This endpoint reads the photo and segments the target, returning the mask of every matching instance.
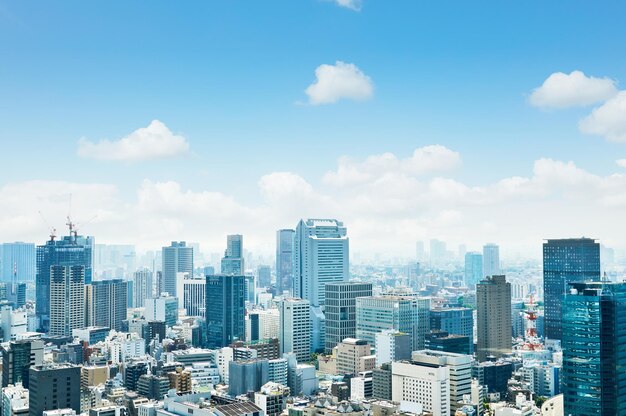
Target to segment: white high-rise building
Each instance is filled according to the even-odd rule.
[[[294,353],[299,362],[306,362],[310,361],[311,347],[311,308],[309,300],[290,298],[281,301],[279,304],[280,318],[280,341],[281,353]]]
[[[74,266],[52,266],[50,272],[50,335],[72,336],[72,329],[77,329],[85,327],[85,268],[82,264]]]
[[[376,344],[376,366],[379,367],[383,364],[390,363],[394,361],[405,360],[410,359],[412,348],[412,336],[409,334],[391,329],[393,330],[386,330],[375,335]]]
[[[188,274],[179,273],[178,277],[177,277],[179,309],[185,309],[187,316],[205,316],[206,304],[205,300],[206,296],[206,278],[190,278]]]
[[[343,223],[334,219],[308,219],[299,221],[294,238],[294,296],[308,300],[312,306],[323,306],[325,302],[325,283],[348,281],[349,277],[349,240],[347,236],[347,230]]]
[[[431,412],[433,416],[450,416],[450,372],[448,367],[435,367],[431,366],[414,364],[410,362],[392,362],[392,401],[401,403],[405,402],[421,404],[425,412]]]
[[[495,244],[489,244],[483,245],[483,269],[484,277],[494,276],[497,275],[501,275],[500,263],[499,254],[499,246]]]
[[[1,322],[1,326],[4,336],[4,342],[18,339],[19,336],[27,331],[27,325],[28,323],[26,310],[22,309],[15,310],[10,306],[6,305],[1,307],[0,312]]]
[[[251,341],[258,340],[262,340],[280,337],[280,313],[279,309],[268,309],[266,310],[254,310],[248,313],[246,317],[246,340]]]
[[[146,298],[153,298],[153,272],[145,268],[138,270],[134,273],[133,288],[133,303],[134,307],[139,308],[144,307]]]
[[[440,351],[423,350],[419,351],[413,351],[411,359],[412,363],[415,364],[439,368],[444,367],[449,368],[450,391],[450,411],[454,414],[465,396],[471,395],[472,365],[472,357],[469,355],[451,353]]]

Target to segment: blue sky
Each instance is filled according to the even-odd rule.
[[[532,177],[534,162],[542,158],[573,163],[580,169],[603,178],[624,171],[614,161],[626,156],[626,144],[579,132],[578,122],[603,102],[580,107],[545,110],[529,104],[528,96],[554,72],[583,71],[588,77],[611,78],[619,89],[626,72],[626,26],[622,24],[626,6],[620,1],[516,2],[443,2],[363,0],[358,12],[329,0],[153,2],[41,2],[0,0],[0,139],[2,143],[2,186],[40,180],[75,184],[110,184],[116,188],[115,200],[93,232],[100,231],[104,241],[116,241],[106,218],[115,217],[115,205],[137,205],[137,193],[146,179],[152,183],[176,182],[184,192],[215,192],[235,200],[243,209],[275,211],[259,188],[260,177],[276,172],[289,172],[301,178],[317,192],[336,201],[335,210],[321,207],[320,214],[346,218],[363,227],[369,221],[385,221],[391,216],[370,211],[365,214],[342,212],[341,190],[326,191],[325,173],[336,169],[338,157],[349,156],[357,161],[390,151],[400,159],[410,157],[416,148],[437,144],[460,154],[463,162],[445,175],[469,187],[486,187],[508,177]],[[154,120],[160,120],[175,134],[185,137],[190,150],[172,158],[134,162],[100,160],[78,156],[78,140],[119,140]],[[373,94],[366,100],[343,99],[326,105],[308,105],[305,89],[316,81],[315,69],[324,64],[333,65],[338,61],[355,65],[373,84]],[[433,212],[394,248],[407,253],[415,239],[441,238],[474,246],[492,238],[526,252],[541,235],[510,237],[494,231],[429,227],[437,213]],[[262,212],[251,215],[249,224],[232,221],[224,232],[249,231],[251,244],[265,251],[272,243],[271,227],[294,223],[297,213],[276,211],[279,218],[257,233],[251,229]],[[619,237],[595,225],[566,224],[545,234],[592,232],[613,245]],[[161,239],[187,238],[183,235],[152,234],[137,228],[137,243],[145,247],[162,245]],[[5,203],[4,220],[8,237],[18,239],[13,230],[15,208]],[[461,212],[461,223],[486,221],[463,208],[450,205],[441,210]],[[189,235],[211,247],[222,244],[223,236]],[[27,239],[39,234],[34,220],[25,220]],[[362,236],[360,248],[367,251],[372,237],[356,230],[355,237]],[[183,233],[194,227],[186,224],[171,230]],[[422,215],[409,209],[402,218]],[[32,213],[40,208],[28,206],[21,209]],[[153,220],[168,222],[166,213]],[[562,191],[549,191],[557,200]],[[501,212],[502,205],[487,208]],[[528,240],[517,248],[517,239]],[[85,210],[101,209],[85,205]]]

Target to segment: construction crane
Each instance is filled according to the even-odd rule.
[[[46,219],[41,211],[38,211],[38,212],[45,224],[48,228],[50,231],[50,235],[49,233],[50,239],[50,241],[54,241],[57,236],[56,232],[56,228],[50,225]]]

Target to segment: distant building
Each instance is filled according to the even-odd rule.
[[[467,336],[454,334],[450,334],[444,331],[433,330],[427,335],[425,343],[425,349],[436,351],[467,355],[471,354],[469,347],[469,340]]]
[[[72,330],[82,328],[86,326],[85,311],[85,265],[64,266],[60,265],[51,265],[49,274],[50,278],[49,286],[50,290],[50,307],[49,334],[53,336],[71,336]]]
[[[198,278],[191,278],[187,276],[182,277],[180,275],[177,281],[178,287],[177,291],[178,293],[179,309],[185,309],[187,316],[205,317],[206,303],[206,277]]]
[[[0,346],[0,350],[2,353],[2,387],[6,387],[11,384],[15,385],[20,382],[25,388],[29,388],[29,368],[32,366],[38,366],[43,364],[44,344],[42,340],[21,340],[17,341],[11,341]]]
[[[485,362],[475,362],[472,367],[472,377],[478,380],[479,384],[487,387],[487,393],[499,393],[503,398],[507,393],[508,385],[508,381],[511,377],[514,369],[513,363],[508,361],[487,361]]]
[[[465,255],[465,273],[464,271],[465,284],[468,288],[473,289],[478,282],[483,279],[483,257],[481,253],[475,252],[467,252]]]
[[[271,267],[267,265],[260,265],[257,269],[257,285],[262,288],[269,287],[271,284]]]
[[[242,362],[232,361],[229,364],[229,395],[234,396],[259,391],[261,387],[269,381],[269,367],[268,360],[251,360]]]
[[[543,245],[543,277],[544,287],[545,337],[551,339],[558,340],[562,339],[561,319],[563,315],[562,308],[562,299],[566,292],[568,283],[582,281],[600,281],[600,244],[590,238],[575,238],[573,239],[555,239],[547,240]]]
[[[240,276],[244,275],[245,269],[243,253],[243,236],[238,234],[236,235],[227,235],[227,248],[221,262],[221,274],[226,275],[236,275]]]
[[[468,343],[469,353],[472,354],[474,350],[474,326],[473,309],[462,307],[444,308],[438,307],[430,310],[430,326],[431,330],[438,330],[447,332],[450,334],[462,335],[467,337]]]
[[[293,293],[291,291],[293,287],[293,276],[294,266],[293,262],[294,246],[294,240],[295,230],[291,229],[282,229],[277,231],[276,254],[276,283],[278,295],[281,295],[285,292]]]
[[[411,358],[412,346],[412,338],[409,334],[394,330],[385,330],[375,335],[376,345],[376,366],[380,367],[381,365],[395,361],[407,360]]]
[[[127,293],[127,282],[121,279],[94,281],[91,285],[91,295],[87,300],[87,306],[89,310],[89,314],[92,318],[88,325],[106,327],[120,332],[122,328],[122,322],[127,319],[128,300]]]
[[[153,292],[153,274],[151,270],[145,269],[140,269],[135,272],[133,276],[134,277],[133,284],[134,299],[133,303],[134,307],[139,308],[144,307],[146,299],[154,297]]]
[[[371,371],[375,366],[375,361],[376,357],[372,355],[371,348],[367,341],[353,338],[347,338],[337,345],[336,349],[337,365],[337,371],[341,374],[350,374],[355,375],[360,372]]]
[[[477,357],[479,361],[485,361],[489,358],[493,359],[501,357],[505,354],[510,353],[512,349],[511,325],[511,288],[505,277],[496,275],[485,278],[477,284]]]
[[[16,242],[14,243],[4,243],[0,245],[0,281],[9,283],[26,282],[34,282],[36,273],[36,249],[33,243]]]
[[[177,281],[178,273],[186,273],[193,276],[193,248],[189,246],[183,241],[179,242],[173,241],[169,247],[162,247],[162,271],[161,286],[157,295],[165,292],[174,297],[178,296],[177,291]]]
[[[500,263],[499,250],[499,246],[495,244],[487,244],[483,246],[483,273],[484,277],[488,277],[497,275],[501,275]]]

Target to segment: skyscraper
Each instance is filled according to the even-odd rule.
[[[50,323],[50,309],[51,301],[50,297],[51,289],[51,270],[52,266],[82,266],[84,270],[84,283],[91,283],[92,277],[93,237],[86,237],[77,235],[73,230],[70,230],[70,235],[64,237],[60,240],[56,240],[54,235],[43,245],[37,247],[36,264],[36,312],[38,323],[39,331],[46,333],[49,331]]]
[[[36,252],[35,245],[31,243],[16,242],[14,243],[3,243],[0,248],[0,281],[5,282],[31,282],[35,280],[36,268]]]
[[[11,384],[15,385],[18,381],[22,383],[24,387],[29,388],[28,371],[30,366],[39,365],[43,364],[44,348],[44,343],[40,340],[22,340],[18,341],[11,341],[0,346],[2,353],[2,388]]]
[[[466,287],[473,289],[478,282],[483,278],[483,257],[481,253],[475,252],[469,252],[465,254],[465,270],[464,274],[465,282]]]
[[[349,277],[349,240],[347,236],[347,230],[343,223],[334,219],[309,219],[299,221],[294,238],[294,296],[308,300],[313,307],[323,306],[325,302],[325,284],[330,283],[347,281]]]
[[[179,308],[187,310],[186,311],[187,316],[196,316],[205,317],[206,300],[206,277],[204,278],[186,278],[178,279],[178,295]]]
[[[50,308],[49,335],[71,336],[73,329],[85,328],[85,267],[81,265],[66,266],[54,265],[50,267]]]
[[[193,275],[193,248],[188,246],[184,241],[179,242],[173,241],[169,247],[162,247],[162,271],[161,286],[157,295],[166,291],[169,295],[177,297],[177,279],[178,273],[188,273],[190,276]]]
[[[277,231],[276,254],[276,283],[278,294],[281,295],[286,291],[291,291],[293,287],[293,278],[294,266],[293,262],[294,248],[294,242],[295,230],[291,229],[282,229]]]
[[[561,324],[562,314],[562,299],[570,282],[583,281],[600,281],[600,245],[592,239],[586,238],[576,238],[574,239],[551,239],[543,244],[543,260],[545,316],[545,337],[550,339],[561,340],[562,336]]]
[[[466,336],[469,344],[468,347],[470,353],[473,353],[474,349],[474,336],[473,332],[474,328],[473,309],[461,307],[449,308],[436,307],[430,310],[430,326],[431,330],[435,330],[444,331],[450,334],[461,335]]]
[[[122,323],[127,317],[128,300],[127,293],[127,282],[121,279],[111,279],[113,280],[94,281],[91,285],[90,296],[86,300],[88,308],[88,313],[91,319],[87,326],[92,326],[107,327],[113,330],[122,331]]]
[[[563,365],[561,383],[564,396],[564,414],[575,416],[598,415],[626,415],[626,378],[623,373],[626,362],[626,315],[626,283],[579,282],[569,284],[569,290],[564,297],[562,308],[563,313],[562,328]]]
[[[498,275],[501,275],[500,265],[499,250],[499,246],[495,244],[490,244],[483,245],[483,276],[486,277]]]
[[[170,296],[161,296],[157,298],[148,298],[145,302],[145,316],[148,321],[163,321],[168,326],[174,326],[178,320],[178,298]]]
[[[280,345],[282,353],[293,353],[299,362],[308,362],[311,357],[311,309],[310,302],[306,300],[294,298],[289,298],[280,301],[279,305],[280,317]]]
[[[493,357],[498,358],[512,350],[511,317],[511,288],[510,283],[506,282],[505,276],[499,275],[486,277],[476,285],[477,291],[477,357],[479,361],[484,361],[489,357]]]
[[[224,256],[221,261],[221,274],[226,275],[237,275],[239,276],[244,274],[245,268],[243,254],[243,235],[236,234],[236,235],[227,235],[227,248]]]
[[[271,284],[271,267],[267,265],[260,265],[257,269],[257,286],[262,288],[269,287]]]
[[[437,239],[430,239],[430,262],[435,265],[440,264],[446,260],[448,256],[447,253],[447,247],[445,242]]]
[[[208,348],[221,348],[227,346],[236,341],[245,339],[245,281],[244,276],[238,275],[210,275],[206,277],[206,310],[207,340]]]
[[[325,349],[326,353],[330,353],[335,346],[346,338],[356,338],[356,298],[361,297],[372,296],[372,283],[356,282],[342,282],[338,283],[326,283],[325,288]]]
[[[153,272],[145,268],[138,270],[134,273],[133,293],[134,303],[133,307],[139,308],[144,307],[146,298],[153,298]]]

